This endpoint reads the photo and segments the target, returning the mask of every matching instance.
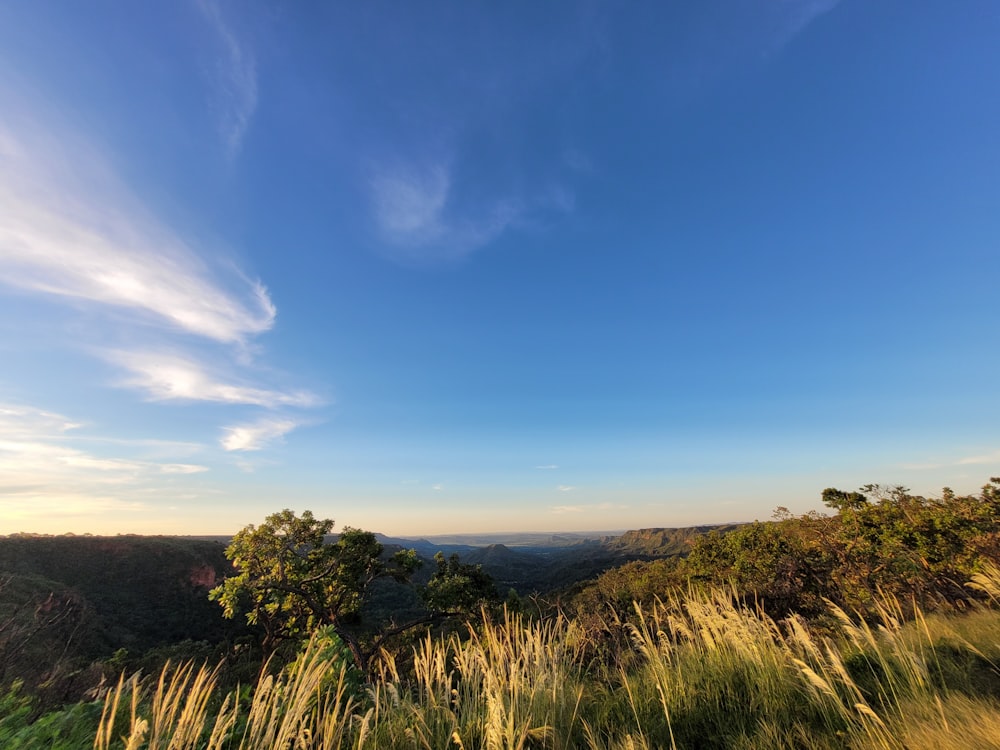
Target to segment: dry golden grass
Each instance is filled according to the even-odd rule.
[[[608,657],[604,664],[625,665],[602,669],[583,662],[585,653],[601,653],[576,624],[561,617],[535,623],[507,613],[496,623],[485,618],[463,637],[426,638],[414,648],[412,672],[402,675],[392,655],[383,652],[364,701],[348,692],[345,667],[329,660],[313,641],[290,670],[260,677],[248,705],[234,694],[217,695],[217,670],[189,665],[167,668],[147,691],[135,680],[122,679],[108,695],[94,745],[95,750],[274,750],[367,750],[391,748],[485,750],[651,750],[655,748],[825,748],[941,750],[1000,747],[1000,669],[1000,612],[986,609],[929,617],[886,596],[878,603],[876,622],[864,621],[831,605],[830,612],[840,628],[819,635],[797,616],[777,623],[755,608],[739,605],[731,591],[673,593],[646,610],[637,610],[635,624],[629,626],[631,658]],[[1000,592],[1000,570],[986,570],[975,585]]]
[[[217,670],[186,664],[176,668],[166,664],[155,687],[147,697],[137,680],[120,680],[116,688],[108,693],[98,733],[94,743],[95,750],[109,750],[120,747],[129,750],[247,750],[282,748],[314,748],[326,750],[341,747],[351,714],[352,701],[344,695],[345,682],[343,670],[332,690],[320,689],[330,665],[322,659],[320,650],[311,644],[290,671],[277,677],[264,672],[258,682],[238,736],[234,734],[240,721],[237,693],[233,692],[224,697],[214,717],[209,716],[208,707],[215,697]],[[120,716],[121,708],[127,701],[129,713],[127,717]]]

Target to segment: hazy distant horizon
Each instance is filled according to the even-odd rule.
[[[635,529],[622,529],[575,531],[539,531],[535,530],[413,534],[386,534],[377,529],[367,529],[383,539],[418,542],[423,541],[449,546],[486,546],[497,544],[514,547],[519,546],[544,546],[555,538],[565,541],[568,545],[612,537],[618,537],[630,532],[695,527],[699,528],[747,524],[743,521],[732,521],[719,524],[693,524],[689,527],[646,527]],[[112,538],[134,536],[161,536],[169,538],[226,541],[234,536],[235,532],[224,534],[206,534],[200,533],[178,534],[141,534],[125,532],[105,534],[66,532],[62,534],[38,534],[45,536],[83,536]],[[30,535],[38,532],[19,532]],[[337,530],[332,535],[336,536]]]
[[[839,2],[832,0],[609,4],[290,4],[199,2],[96,5],[12,2],[0,10],[0,533],[231,533],[285,507],[388,534],[671,527],[769,518],[777,505],[799,513],[819,508],[823,488],[899,483],[931,497],[945,486],[971,494],[1000,469],[996,279],[1000,277],[1000,16],[990,3]]]

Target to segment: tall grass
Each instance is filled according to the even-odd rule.
[[[106,696],[102,718],[93,747],[97,750],[120,748],[127,750],[237,750],[288,748],[332,750],[343,746],[346,730],[352,716],[353,700],[345,694],[345,669],[343,665],[332,683],[328,678],[331,664],[323,658],[323,651],[314,638],[301,657],[285,672],[273,675],[264,669],[243,714],[238,690],[224,696],[212,717],[207,709],[216,697],[216,670],[187,664],[176,668],[167,663],[150,695],[146,694],[136,679],[120,679],[117,687]],[[122,709],[128,710],[127,716],[120,716]]]
[[[456,634],[445,640],[426,639],[415,650],[412,690],[400,676],[391,657],[383,659],[381,672],[373,690],[375,713],[372,732],[361,747],[482,748],[489,750],[521,750],[525,748],[544,747],[559,750],[578,747],[580,705],[586,687],[580,658],[583,644],[580,628],[561,617],[539,623],[527,623],[519,617],[508,613],[497,623],[486,621],[463,639]]]
[[[643,661],[639,667],[620,673],[620,683],[607,690],[609,700],[622,704],[617,713],[632,715],[635,728],[622,734],[620,722],[604,721],[604,732],[591,729],[587,740],[593,750],[629,747],[714,748],[929,748],[958,747],[974,736],[977,742],[964,747],[1000,747],[1000,734],[993,733],[1000,720],[1000,672],[993,657],[1000,643],[1000,615],[984,611],[927,620],[918,608],[907,614],[897,600],[885,596],[877,605],[877,622],[869,623],[829,605],[839,626],[833,634],[818,635],[796,616],[777,623],[758,610],[735,604],[736,598],[719,590],[704,593],[692,592],[657,602],[648,613],[640,612],[631,634]],[[977,621],[975,642],[960,637],[953,626]],[[977,667],[979,680],[970,680],[969,664]],[[962,715],[960,722],[949,718],[949,709]]]
[[[630,635],[629,654],[598,654],[611,670],[584,661],[596,649],[577,624],[562,617],[532,623],[510,613],[495,622],[485,618],[466,634],[424,639],[414,648],[412,666],[403,671],[392,655],[383,652],[364,696],[349,689],[345,668],[313,641],[290,670],[262,677],[246,699],[238,692],[218,695],[215,670],[187,665],[165,669],[158,682],[147,689],[135,680],[123,680],[109,693],[94,747],[98,750],[154,748],[219,750],[439,748],[510,750],[588,748],[592,750],[651,750],[655,748],[832,748],[933,749],[1000,747],[1000,612],[986,609],[930,617],[891,598],[883,598],[872,623],[830,606],[832,625],[819,632],[797,617],[777,622],[723,590],[671,594],[637,615],[632,624],[616,624]],[[980,583],[1000,587],[1000,574]]]

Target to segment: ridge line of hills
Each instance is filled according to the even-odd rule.
[[[23,679],[28,683],[58,683],[60,692],[70,696],[90,688],[98,679],[93,665],[105,660],[151,654],[167,658],[177,650],[209,659],[216,645],[244,637],[246,622],[223,619],[220,606],[207,598],[209,590],[220,583],[232,568],[224,553],[230,537],[120,535],[116,536],[10,534],[0,539],[0,679]],[[610,569],[634,561],[685,555],[696,538],[709,531],[727,531],[738,527],[731,525],[643,529],[567,542],[571,535],[507,535],[486,545],[446,544],[425,538],[416,540],[378,535],[387,556],[402,548],[413,548],[426,563],[413,579],[419,584],[433,575],[435,553],[458,554],[463,563],[477,564],[492,577],[501,596],[512,590],[521,596],[565,591]],[[374,592],[369,606],[384,615],[415,604],[416,592],[402,584],[382,580]],[[66,659],[52,661],[61,652]]]

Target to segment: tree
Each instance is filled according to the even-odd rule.
[[[714,585],[732,584],[744,596],[753,595],[762,607],[772,615],[784,616],[791,611],[813,611],[821,606],[817,559],[800,539],[788,531],[788,521],[747,524],[723,535],[713,532],[696,539],[688,556],[681,564],[681,572],[694,581],[701,581]]]
[[[452,554],[447,560],[440,550],[434,557],[438,568],[422,593],[422,597],[432,610],[473,612],[482,607],[494,606],[500,603],[500,597],[491,576],[483,571],[481,566],[461,562],[458,554]]]
[[[229,619],[245,609],[248,622],[263,628],[263,648],[270,653],[282,640],[305,636],[319,626],[328,625],[348,644],[359,668],[366,667],[367,658],[351,625],[357,622],[373,581],[387,577],[406,582],[421,563],[413,550],[399,551],[389,561],[382,559],[383,547],[371,532],[346,527],[333,543],[326,540],[335,523],[329,519],[318,520],[307,510],[299,518],[289,509],[268,516],[261,526],[249,525],[235,535],[225,552],[237,572],[210,592],[210,598],[218,601]]]
[[[850,510],[860,510],[866,507],[869,501],[867,496],[858,492],[846,492],[833,488],[827,488],[822,491],[821,495],[823,503],[829,507],[842,512]]]
[[[358,630],[365,604],[376,580],[390,578],[406,584],[421,563],[414,550],[401,550],[386,560],[383,547],[371,532],[346,527],[333,542],[327,541],[335,522],[317,519],[307,510],[299,517],[287,509],[271,515],[259,526],[249,525],[235,535],[226,551],[236,573],[210,592],[210,598],[218,601],[229,619],[244,611],[248,622],[262,628],[264,650],[271,653],[282,640],[305,637],[321,626],[327,626],[349,646],[357,668],[366,673],[369,659],[387,639],[418,626],[468,612],[499,599],[491,578],[478,567],[461,563],[456,556],[446,562],[442,554],[437,557],[438,568],[421,594],[428,611],[406,622],[384,624],[363,648]]]
[[[907,487],[867,484],[854,493],[828,488],[821,494],[826,505],[840,512],[832,516],[811,514],[784,522],[817,557],[816,571],[821,577],[819,589],[844,608],[863,611],[878,601],[882,593],[914,599],[925,609],[942,602],[966,599],[970,594],[964,583],[986,561],[1000,558],[1000,481],[991,479],[979,495],[960,496],[946,486],[938,499],[911,494]]]

